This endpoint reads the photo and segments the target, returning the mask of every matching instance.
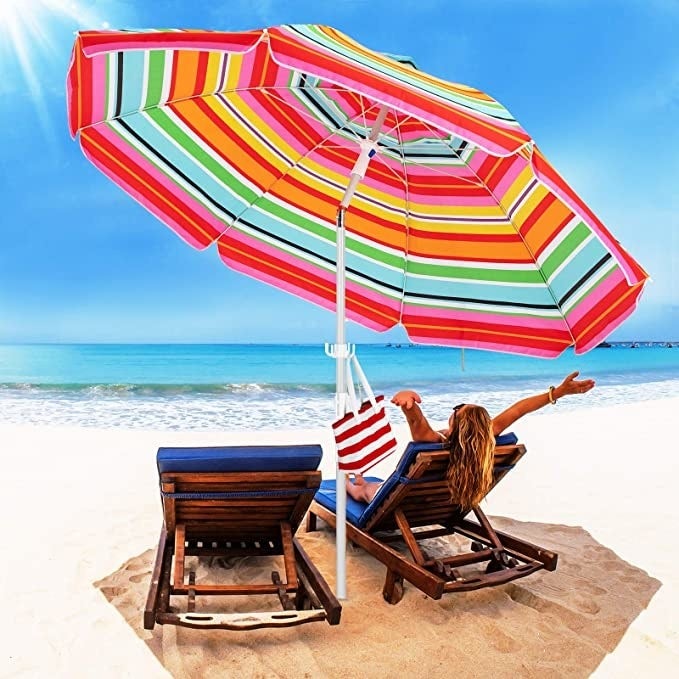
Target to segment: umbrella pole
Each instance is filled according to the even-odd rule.
[[[365,175],[369,161],[377,151],[376,141],[388,111],[387,106],[382,106],[377,116],[369,137],[361,141],[360,146],[361,150],[350,176],[349,182],[337,211],[336,222],[336,343],[334,349],[336,361],[336,411],[338,418],[346,414],[347,408],[347,362],[349,358],[349,348],[346,342],[345,293],[346,282],[345,261],[345,240],[344,217],[359,182]],[[338,599],[347,599],[346,576],[346,474],[337,465],[336,476],[336,595]]]
[[[336,413],[338,418],[342,417],[347,411],[347,363],[349,352],[346,340],[345,301],[345,270],[344,259],[345,243],[344,220],[345,207],[339,206],[337,213],[336,246],[337,250],[336,291]],[[336,471],[336,554],[336,596],[340,599],[347,599],[346,580],[346,473],[340,469],[338,463]]]

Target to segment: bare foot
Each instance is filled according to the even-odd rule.
[[[347,476],[346,483],[346,489],[349,496],[356,500],[369,503],[375,495],[381,484],[376,482],[368,482],[363,478],[361,474],[355,474],[354,480],[350,480]]]

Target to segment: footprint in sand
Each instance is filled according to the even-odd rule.
[[[150,576],[151,572],[150,570],[147,570],[142,573],[137,574],[129,576],[129,580],[133,583],[137,584],[145,580]]]
[[[498,651],[504,653],[509,653],[517,651],[521,648],[521,644],[501,630],[495,629],[489,643]]]
[[[572,527],[561,525],[545,525],[543,528],[544,532],[552,534],[569,534],[573,531]]]
[[[576,597],[572,602],[575,609],[580,612],[589,614],[594,615],[600,612],[601,608],[593,599],[587,599],[580,597]]]
[[[115,598],[123,594],[127,591],[127,588],[116,586],[104,586],[99,589],[104,595],[108,601],[112,601]]]
[[[500,653],[510,653],[518,651],[522,645],[502,630],[495,624],[485,624],[482,631],[488,645]]]
[[[583,552],[586,557],[596,559],[601,556],[605,556],[608,560],[612,561],[616,561],[615,555],[607,548],[602,546],[596,545],[587,545],[583,548]]]
[[[582,579],[578,579],[575,584],[577,588],[584,593],[592,595],[600,596],[608,593],[609,591],[595,584],[588,580]]]

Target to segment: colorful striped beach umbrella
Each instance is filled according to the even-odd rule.
[[[369,50],[328,26],[301,25],[231,33],[202,31],[84,32],[77,35],[68,80],[69,125],[90,160],[196,249],[213,245],[228,266],[334,310],[336,212],[358,158],[373,154],[346,214],[346,317],[380,331],[401,323],[413,341],[554,357],[570,346],[583,353],[605,338],[635,307],[647,275],[545,159],[533,141],[502,105],[476,89],[443,81],[413,68],[412,64]]]
[[[88,159],[196,249],[214,245],[226,265],[337,312],[338,410],[343,413],[345,342],[344,317],[379,331],[402,323],[412,341],[554,357],[572,345],[579,354],[597,345],[634,310],[647,275],[540,153],[533,140],[501,104],[474,88],[447,82],[420,71],[408,60],[371,51],[333,28],[308,24],[231,33],[193,30],[81,32],[77,35],[67,81],[69,126]]]

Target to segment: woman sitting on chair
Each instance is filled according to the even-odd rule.
[[[447,473],[447,479],[453,501],[466,509],[476,506],[487,493],[492,483],[495,438],[523,416],[540,409],[550,403],[555,404],[558,399],[568,395],[586,393],[596,385],[593,379],[577,380],[579,371],[568,375],[558,387],[550,386],[547,392],[520,400],[492,419],[486,409],[481,406],[472,404],[461,404],[454,407],[445,430],[437,431],[432,428],[420,409],[421,398],[416,392],[409,390],[399,391],[390,401],[402,409],[408,423],[413,441],[420,442],[442,442],[450,445],[450,461]],[[382,482],[367,482],[360,474],[356,474],[353,480],[347,479],[347,493],[356,501],[371,502]]]

